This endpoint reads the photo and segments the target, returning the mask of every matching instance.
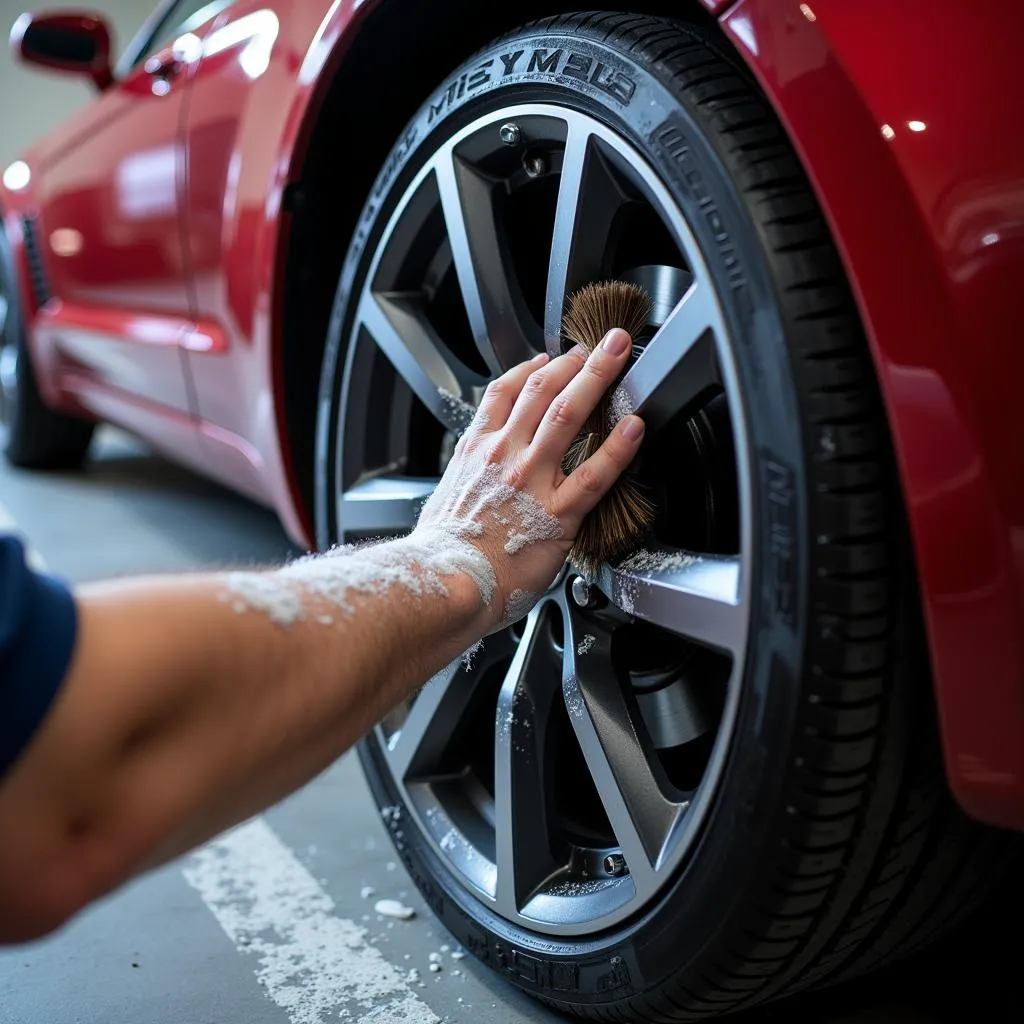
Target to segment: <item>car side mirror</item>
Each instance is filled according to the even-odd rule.
[[[111,63],[112,35],[107,22],[101,15],[82,11],[61,11],[49,13],[22,14],[11,29],[10,43],[13,55],[22,62],[55,70],[88,76],[101,91],[114,81]]]

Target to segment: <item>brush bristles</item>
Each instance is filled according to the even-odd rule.
[[[635,480],[624,475],[585,519],[577,535],[570,557],[579,568],[588,573],[595,573],[602,564],[619,559],[637,546],[654,519],[656,509]],[[641,286],[625,282],[612,281],[586,286],[571,297],[563,322],[563,338],[572,345],[579,345],[589,352],[596,348],[611,329],[619,327],[635,338],[649,322],[652,306],[650,297]],[[596,452],[615,424],[611,400],[616,382],[604,397],[582,432],[570,448],[563,462],[564,471],[569,474]]]
[[[579,344],[588,351],[593,351],[611,328],[622,327],[633,339],[644,329],[651,314],[652,306],[650,297],[641,286],[626,282],[611,281],[585,286],[570,297],[568,309],[563,318],[563,336],[573,344]]]

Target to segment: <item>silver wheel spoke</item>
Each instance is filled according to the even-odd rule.
[[[603,261],[613,222],[624,201],[624,197],[609,166],[599,150],[591,133],[575,123],[570,122],[563,160],[549,266],[545,306],[545,344],[550,355],[557,356],[561,351],[561,324],[567,296],[573,291],[602,275]]]
[[[475,343],[492,374],[499,375],[506,369],[537,354],[525,333],[526,310],[496,217],[494,183],[456,155],[445,151],[435,163],[435,172],[455,268]]]
[[[705,284],[693,283],[623,379],[618,389],[628,397],[629,408],[643,417],[649,429],[655,429],[687,408],[720,383],[713,330],[717,315],[711,289]]]
[[[410,530],[414,527],[423,504],[435,489],[437,480],[431,479],[384,476],[362,481],[345,492],[341,498],[341,520],[347,532],[401,532]]]
[[[449,350],[420,313],[414,301],[404,296],[368,292],[360,306],[360,317],[363,326],[419,399],[449,430],[462,431],[468,425],[469,409],[475,404],[478,391],[484,382]]]
[[[740,561],[739,557],[689,556],[682,552],[666,550],[647,559],[652,568],[630,568],[629,560],[618,567],[605,566],[597,580],[601,590],[617,605],[630,614],[692,640],[717,649],[733,653],[741,650],[745,637],[747,610],[740,598]]]
[[[686,806],[674,803],[664,796],[629,710],[622,686],[612,667],[608,637],[595,639],[587,653],[577,656],[578,630],[571,626],[572,615],[567,618],[563,679],[563,693],[571,721],[599,795],[638,891],[652,884],[651,875],[657,870],[672,831]]]
[[[516,914],[536,888],[555,870],[548,837],[544,760],[545,734],[553,701],[558,693],[559,664],[547,633],[547,617],[552,613],[550,604],[533,609],[526,621],[524,632],[498,697],[495,731],[495,844],[497,871],[496,903],[500,912]]]

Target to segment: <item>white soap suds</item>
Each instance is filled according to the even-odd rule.
[[[443,959],[441,953],[437,952],[431,952],[428,957],[429,962],[434,964],[438,964],[442,963]]]
[[[540,596],[532,592],[521,589],[515,589],[509,594],[503,616],[503,624],[510,624],[514,623],[525,617],[540,600]]]
[[[557,518],[551,515],[537,499],[505,482],[500,465],[490,464],[483,469],[467,466],[462,473],[446,474],[424,506],[420,522],[428,524],[440,523],[455,536],[480,536],[487,518],[506,527],[505,553],[514,555],[529,545],[540,541],[556,539],[562,536],[562,528]]]
[[[400,920],[410,920],[417,915],[414,909],[405,905],[398,900],[388,899],[383,899],[376,902],[374,906],[375,912],[383,916],[394,918]]]
[[[411,968],[406,976],[406,980],[411,983],[415,983],[421,981],[421,976],[419,970],[416,968]]]
[[[367,899],[377,894],[375,888],[367,885],[362,887],[360,891],[360,895],[362,899]]]
[[[635,605],[643,581],[642,577],[678,571],[689,567],[699,562],[699,557],[680,552],[653,551],[641,549],[618,564],[616,568],[618,604],[623,611],[631,615],[635,613]]]
[[[617,884],[615,879],[584,879],[582,880],[568,880],[558,883],[548,890],[550,895],[566,897],[588,896]]]
[[[563,533],[561,525],[558,520],[547,511],[542,504],[531,495],[508,487],[508,492],[505,499],[513,505],[518,520],[509,527],[505,549],[506,553],[513,555],[530,545],[539,541],[555,540],[561,537]]]
[[[460,434],[467,430],[477,415],[476,407],[444,388],[439,388],[443,407]],[[480,420],[480,425],[485,425],[482,414]]]
[[[283,579],[296,582],[308,595],[316,595],[333,602],[347,612],[353,610],[345,599],[350,592],[372,595],[383,594],[395,587],[400,587],[417,596],[428,594],[447,595],[443,578],[463,574],[474,581],[485,603],[489,603],[496,587],[494,571],[489,561],[480,551],[457,534],[438,527],[427,527],[397,541],[355,549],[344,548],[322,555],[314,555],[296,561],[278,572]]]
[[[631,396],[620,386],[613,391],[608,405],[607,422],[607,429],[610,433],[620,421],[635,411]]]
[[[589,653],[596,641],[596,637],[591,634],[586,634],[582,638],[577,646],[577,656],[583,656]]]
[[[464,574],[474,582],[484,602],[489,604],[497,586],[494,570],[484,554],[456,533],[439,527],[424,527],[408,537],[385,544],[336,548],[324,554],[304,557],[273,573],[238,572],[227,575],[227,587],[233,598],[241,599],[249,610],[264,612],[276,625],[289,626],[304,618],[308,602],[318,599],[330,603],[349,615],[354,610],[351,601],[354,595],[382,595],[398,587],[415,596],[431,595],[448,596],[445,578]]]
[[[303,616],[303,595],[291,587],[282,585],[277,574],[265,574],[236,572],[229,575],[227,581],[228,589],[236,599],[231,603],[236,613],[255,611],[265,613],[272,622],[280,626],[291,626]]]
[[[669,572],[687,568],[700,561],[699,557],[680,552],[667,553],[662,551],[652,551],[641,549],[631,555],[616,566],[618,572],[637,575]]]
[[[451,955],[454,960],[460,960],[464,959],[467,955],[466,951],[460,948],[453,951]]]
[[[468,673],[472,668],[476,654],[483,648],[485,640],[481,639],[463,654],[462,661],[464,668]]]
[[[570,716],[576,718],[583,718],[587,713],[586,707],[577,680],[572,679],[569,686],[564,689],[564,698],[567,710]]]
[[[441,964],[436,962],[432,962],[429,966],[429,970],[433,973],[437,973],[441,972],[442,968]]]

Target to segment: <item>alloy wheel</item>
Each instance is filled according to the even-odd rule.
[[[590,115],[551,105],[531,103],[481,116],[437,149],[401,195],[377,245],[356,304],[339,407],[336,536],[345,541],[408,531],[434,486],[489,379],[542,349],[561,352],[560,322],[567,294],[589,281],[623,277],[644,284],[654,298],[654,314],[620,386],[649,429],[636,472],[660,506],[646,549],[587,580],[569,564],[528,617],[486,640],[480,652],[452,664],[381,724],[374,735],[403,803],[385,811],[396,834],[411,827],[423,833],[457,882],[502,918],[542,934],[587,935],[622,920],[649,904],[689,855],[714,794],[728,748],[745,663],[751,587],[751,497],[743,415],[730,342],[714,285],[683,213],[653,168],[628,141]]]

